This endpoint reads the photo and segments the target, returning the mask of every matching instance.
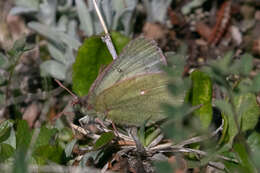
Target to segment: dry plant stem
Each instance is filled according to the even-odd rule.
[[[99,135],[93,134],[90,132],[81,127],[78,126],[72,123],[70,123],[70,125],[71,127],[84,135],[85,135],[93,139],[97,139],[101,136]],[[131,138],[119,132],[118,133],[119,137],[127,141],[133,141]],[[112,130],[110,130],[105,127],[106,128],[101,129],[104,130],[105,132],[109,132]]]
[[[105,35],[106,36],[102,37],[103,42],[105,42],[105,44],[106,44],[108,48],[110,53],[112,56],[114,60],[118,57],[114,46],[112,42],[111,38],[108,32],[108,30],[105,23],[100,11],[96,2],[96,0],[93,0],[93,3],[97,14],[101,24],[105,33]]]
[[[56,78],[55,80],[58,84],[58,85],[64,89],[70,94],[71,94],[76,102],[77,100],[78,102],[79,98],[67,88],[58,80]]]

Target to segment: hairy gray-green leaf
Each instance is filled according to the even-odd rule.
[[[199,7],[207,0],[193,0],[191,1],[190,1],[186,4],[183,6],[181,10],[184,15],[186,15],[190,13],[192,9]]]
[[[40,0],[15,0],[15,4],[19,6],[31,9],[38,9]]]
[[[78,48],[81,44],[79,41],[74,38],[71,37],[63,32],[59,31],[54,28],[49,27],[46,25],[39,23],[35,22],[31,22],[27,25],[32,29],[36,31],[40,34],[47,38],[47,39],[53,41],[51,42],[67,44],[66,45],[69,47],[77,50]],[[59,46],[63,46],[65,45],[61,45]]]
[[[87,36],[90,36],[94,34],[94,29],[93,22],[91,16],[91,14],[89,8],[87,8],[84,2],[85,2],[87,1],[80,0],[76,0],[76,4],[78,16],[79,16],[80,24],[81,29],[84,31]]]
[[[173,0],[142,0],[144,4],[145,8],[147,12],[148,18],[147,20],[151,22],[156,22],[165,23],[166,21],[167,10],[169,6],[172,1]]]
[[[66,71],[67,71],[65,66],[62,64],[56,61],[52,60],[49,60],[45,61],[45,62],[41,64],[40,69],[41,67],[41,75],[45,76],[47,75],[51,75],[51,76],[60,80],[65,80],[66,78]]]
[[[54,25],[56,21],[56,16],[57,2],[58,4],[57,0],[47,0],[43,1],[40,5],[39,13],[37,15],[37,19],[42,23],[48,25]]]

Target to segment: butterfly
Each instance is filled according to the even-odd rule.
[[[98,76],[92,85],[87,96],[85,96],[80,99],[81,109],[82,113],[92,116],[108,119],[117,124],[132,126],[141,126],[144,122],[148,121],[152,123],[159,121],[165,118],[165,111],[161,106],[162,103],[167,103],[177,105],[183,103],[183,97],[175,97],[171,94],[169,92],[167,87],[170,81],[170,77],[162,70],[162,67],[167,65],[166,59],[161,50],[154,41],[142,37],[138,37],[130,42],[123,50],[121,54],[106,67]]]

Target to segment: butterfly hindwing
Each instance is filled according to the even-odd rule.
[[[162,72],[159,73],[150,73],[146,74],[127,79],[117,83],[111,87],[105,90],[97,97],[95,105],[97,113],[98,111],[107,118],[113,120],[113,122],[120,124],[135,125],[141,125],[145,121],[149,119],[151,123],[165,118],[165,114],[163,109],[161,109],[161,103],[180,104],[182,99],[183,98],[177,98],[172,96],[169,92],[167,87],[169,80],[168,76]]]

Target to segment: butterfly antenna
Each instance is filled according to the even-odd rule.
[[[73,95],[71,96],[75,99],[74,100],[78,101],[79,100],[77,96],[73,93],[58,80],[56,78],[55,80],[58,84],[58,85],[64,89],[71,95]]]

